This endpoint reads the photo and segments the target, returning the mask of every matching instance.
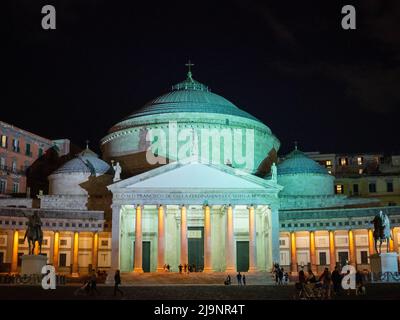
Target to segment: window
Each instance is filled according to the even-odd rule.
[[[12,161],[12,172],[16,172],[17,170],[17,163],[14,159],[14,161]]]
[[[326,167],[331,167],[332,165],[332,161],[330,160],[326,160],[326,164],[325,162]]]
[[[286,243],[285,239],[280,239],[279,242],[280,246],[285,246],[286,244]]]
[[[336,185],[335,188],[335,193],[338,194],[343,194],[344,192],[344,186],[342,185]]]
[[[19,183],[15,182],[13,184],[13,193],[19,193]]]
[[[359,174],[362,175],[363,173],[363,169],[359,169]]]
[[[19,144],[19,140],[17,139],[13,139],[12,150],[15,152],[19,152],[20,150]]]
[[[368,264],[368,252],[366,251],[360,251],[361,263],[362,264]]]
[[[372,193],[376,193],[376,183],[372,182],[374,183],[369,183],[369,192]]]
[[[359,185],[358,184],[354,184],[353,187],[353,193],[354,195],[358,195],[359,191]]]
[[[31,150],[31,145],[27,143],[26,146],[26,154],[27,156],[31,156],[32,155]]]
[[[6,148],[7,148],[7,136],[3,135],[1,135],[1,139],[0,144],[1,142],[1,147]]]
[[[345,158],[340,158],[339,162],[341,166],[346,166],[348,163],[348,159],[344,157]]]
[[[39,148],[38,151],[38,157],[40,158],[43,154],[43,148]]]
[[[327,265],[326,252],[319,252],[319,261],[320,263],[318,264],[323,265]]]
[[[17,265],[17,266],[21,266],[22,262],[21,258],[24,253],[22,252],[18,252]]]
[[[66,263],[67,257],[66,253],[60,253],[59,258],[59,266],[62,267],[66,267]]]
[[[0,193],[6,193],[6,180],[0,180]]]
[[[3,157],[1,157],[0,160],[0,169],[5,169],[6,165],[6,159]]]
[[[363,165],[363,157],[357,157],[357,164],[359,165]]]
[[[393,182],[392,181],[388,181],[387,184],[387,192],[393,192]]]
[[[101,246],[106,247],[104,246],[108,246],[108,240],[102,240],[101,242]]]
[[[60,246],[67,246],[67,240],[66,239],[62,239],[61,241],[60,239]]]
[[[20,245],[24,245],[24,241],[25,243],[24,238],[19,238],[18,241],[19,246]]]

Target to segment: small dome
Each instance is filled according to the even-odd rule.
[[[326,169],[313,160],[296,148],[289,154],[287,156],[285,160],[277,166],[277,175],[278,183],[284,187],[280,195],[295,196],[312,196],[333,195],[334,191],[333,184],[334,186],[334,177],[328,173]]]
[[[91,174],[100,175],[106,173],[111,167],[104,161],[98,158],[98,155],[92,151],[88,148],[87,148],[76,156],[77,157],[67,162],[55,171],[54,170],[53,174],[67,173],[87,173]]]
[[[301,151],[296,148],[289,154],[288,154],[284,161],[277,166],[277,171],[278,175],[293,174],[303,173],[324,174],[328,174],[326,168],[322,166],[315,161],[310,158]]]

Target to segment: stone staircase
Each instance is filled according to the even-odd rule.
[[[221,272],[206,273],[198,272],[182,274],[176,272],[144,273],[139,274],[131,272],[133,273],[121,273],[122,286],[154,286],[161,285],[159,286],[172,285],[224,285],[224,281],[227,277],[227,273]],[[246,285],[272,285],[275,283],[271,273],[267,272],[256,272],[254,273],[244,273],[246,277]],[[237,285],[236,273],[230,273],[232,285]]]

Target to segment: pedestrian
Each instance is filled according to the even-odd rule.
[[[187,273],[188,266],[185,262],[184,267],[184,273]]]
[[[337,266],[335,266],[333,273],[332,271],[331,279],[333,284],[333,288],[335,295],[339,295],[341,290],[341,280],[342,278]]]
[[[124,295],[122,290],[119,287],[119,286],[121,283],[120,270],[116,270],[114,277],[115,284],[114,285],[114,295],[115,297],[118,291],[122,296]]]
[[[238,285],[242,285],[242,276],[239,271],[236,277],[237,277],[237,279]]]
[[[182,273],[182,268],[184,267],[180,264],[178,267],[179,271],[179,273]]]
[[[246,285],[246,278],[244,274],[243,273],[242,279],[243,285]]]
[[[331,295],[331,282],[332,276],[328,268],[325,268],[324,271],[319,278],[319,282],[320,280],[322,283],[322,287],[324,291],[326,300],[327,299],[330,299]]]
[[[99,291],[97,289],[97,281],[96,272],[92,272],[92,274],[90,280],[90,290],[91,294],[94,294],[95,291],[97,295],[98,293],[99,295]]]
[[[228,275],[224,282],[225,285],[230,285],[231,283],[231,279],[230,275]]]
[[[170,265],[168,263],[166,267],[167,268],[167,272],[171,271],[170,270]]]
[[[283,284],[282,279],[283,281],[284,269],[282,268],[278,268],[278,284],[281,285]]]

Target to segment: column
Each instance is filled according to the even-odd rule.
[[[136,205],[136,209],[135,228],[135,238],[134,259],[134,270],[132,271],[139,273],[143,273],[142,262],[142,206],[140,205]]]
[[[39,255],[40,252],[39,247],[39,243],[37,240],[34,245],[34,255]]]
[[[311,270],[314,272],[318,271],[317,270],[316,260],[315,243],[315,233],[316,232],[312,231],[309,233],[310,239],[309,237],[310,245],[310,256]]]
[[[335,242],[335,234],[334,230],[330,230],[329,233],[329,245],[330,261],[330,265],[331,271],[333,271],[336,265],[336,261]]]
[[[291,273],[294,274],[298,272],[297,265],[297,259],[296,236],[295,232],[292,231],[290,234],[290,238],[291,244],[290,242],[291,258]]]
[[[256,244],[256,223],[255,219],[254,206],[253,207],[252,205],[248,207],[249,219],[249,272],[253,272],[257,271],[257,265]]]
[[[349,244],[349,264],[350,264],[355,267],[356,267],[356,250],[355,245],[354,234],[353,230],[349,230],[348,232]]]
[[[157,257],[157,272],[163,272],[164,270],[165,258],[165,207],[159,204],[158,209],[158,237],[157,248],[158,252]]]
[[[56,271],[58,271],[59,263],[59,233],[57,230],[55,233],[54,231],[53,246],[53,265]]]
[[[183,206],[180,206],[181,215],[180,228],[180,264],[183,266],[188,263],[188,248],[187,227],[187,208],[185,205],[181,205]]]
[[[375,253],[374,244],[374,240],[373,231],[372,229],[368,229],[368,241],[369,251],[369,255],[373,255]]]
[[[110,275],[107,280],[108,282],[113,283],[115,271],[120,269],[120,232],[121,210],[121,206],[113,204],[112,207],[112,241],[111,264],[111,268],[109,274]]]
[[[78,277],[79,275],[78,259],[79,249],[79,233],[77,232],[74,233],[73,242],[73,261],[72,276],[74,277]]]
[[[18,230],[15,230],[13,234],[13,240],[12,255],[11,272],[13,273],[17,272],[18,266],[18,252],[19,238],[19,234]]]
[[[394,252],[394,240],[393,242],[394,236],[393,238],[394,232],[394,228],[392,228],[391,233],[391,237],[389,241],[389,252]]]
[[[228,207],[227,205],[227,214],[226,212],[227,220],[226,236],[225,243],[226,265],[226,272],[235,272],[236,270],[235,254],[234,235],[234,221],[233,208],[230,204]]]
[[[280,246],[279,242],[280,234],[279,215],[278,206],[275,204],[271,206],[271,220],[270,218],[271,226],[271,239],[272,259],[273,263],[280,263]]]
[[[95,232],[93,235],[92,253],[92,269],[95,270],[97,269],[98,261],[98,242],[99,237],[98,232]]]
[[[204,272],[212,272],[212,263],[211,244],[211,223],[210,208],[207,204],[203,207],[204,215]]]
[[[393,240],[393,251],[397,253],[398,255],[399,251],[399,247],[398,238],[397,229],[395,226],[392,230]]]

